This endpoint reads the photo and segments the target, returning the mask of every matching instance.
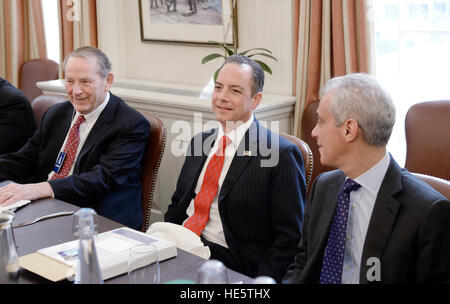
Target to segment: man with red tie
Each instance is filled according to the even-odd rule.
[[[114,79],[109,60],[105,54],[96,48],[87,46],[77,49],[68,56],[64,62],[65,78],[65,88],[70,100],[51,107],[44,115],[40,127],[28,143],[16,153],[7,154],[0,156],[0,180],[10,180],[14,182],[0,188],[0,205],[6,206],[20,200],[33,200],[49,197],[54,197],[84,207],[92,207],[99,214],[139,230],[142,223],[140,175],[142,159],[149,132],[149,123],[141,114],[128,106],[119,98],[109,92]]]
[[[227,267],[252,277],[266,275],[280,281],[296,253],[300,235],[306,189],[304,166],[299,148],[263,126],[253,117],[253,112],[261,102],[264,79],[264,72],[256,62],[242,55],[234,55],[227,58],[218,75],[212,98],[212,108],[220,127],[196,135],[191,141],[172,201],[165,215],[165,221],[182,225],[200,236],[204,244],[209,247],[212,259],[221,260]]]

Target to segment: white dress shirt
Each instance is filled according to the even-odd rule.
[[[61,147],[60,152],[64,151],[64,148],[66,144],[70,130],[77,120],[80,115],[84,115],[86,120],[80,125],[79,132],[79,144],[75,156],[74,161],[68,175],[72,175],[75,164],[79,154],[91,130],[95,124],[98,118],[108,103],[110,98],[110,94],[108,91],[105,98],[105,100],[90,113],[85,115],[80,113],[76,111],[71,123],[70,127],[62,146]],[[48,181],[56,173],[52,170],[48,176]]]
[[[238,147],[245,134],[254,120],[253,114],[251,118],[246,122],[227,134],[225,134],[221,124],[219,127],[217,139],[214,144],[199,176],[195,190],[196,195],[200,191],[207,166],[210,160],[217,150],[220,139],[223,135],[227,135],[230,141],[229,145],[226,147],[223,167],[219,179],[218,192],[211,205],[210,210],[209,220],[201,235],[207,239],[207,240],[222,246],[228,248],[225,238],[222,224],[218,208],[218,195],[220,192],[222,185]],[[194,213],[194,199],[192,199],[187,210],[188,220]],[[187,218],[183,223],[183,225],[187,220]]]
[[[342,284],[358,284],[360,272],[361,263],[366,263],[366,261],[361,261],[363,248],[369,224],[377,196],[383,180],[388,169],[390,161],[390,157],[387,152],[383,159],[365,173],[354,179],[361,186],[358,190],[350,192],[350,204],[347,227],[347,237],[345,245],[344,260],[343,264],[342,279]]]

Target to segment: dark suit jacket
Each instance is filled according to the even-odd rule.
[[[262,126],[255,120],[241,142],[224,181],[219,194],[218,205],[226,241],[229,249],[204,240],[205,244],[210,247],[212,259],[220,259],[227,267],[250,276],[267,275],[280,281],[288,266],[292,263],[300,237],[305,198],[305,174],[301,153],[297,147]],[[185,161],[178,180],[177,187],[165,216],[166,221],[181,224],[187,217],[186,211],[192,199],[196,196],[194,192],[200,174],[217,134],[217,129],[196,135],[191,142]],[[273,167],[260,166],[270,159],[269,150],[263,147],[272,147],[273,156],[279,151],[279,159]],[[251,156],[245,156],[245,151],[251,151]]]
[[[119,98],[111,94],[109,102],[100,115],[87,138],[74,165],[73,175],[56,180],[49,181],[56,198],[84,207],[93,208],[99,214],[136,229],[140,229],[142,223],[141,192],[140,178],[142,159],[149,132],[149,123],[141,114],[128,106]],[[8,179],[20,183],[32,183],[46,181],[52,169],[70,126],[74,111],[73,105],[67,101],[51,107],[44,115],[40,127],[28,143],[18,152],[0,157],[0,180]]]
[[[36,123],[30,103],[24,94],[3,78],[0,78],[0,155],[5,153],[14,152],[21,148],[33,134],[36,129]]]
[[[381,283],[411,283],[450,282],[450,204],[446,198],[422,181],[416,178],[406,170],[400,168],[391,156],[390,164],[378,194],[370,221],[362,253],[360,276],[360,283],[368,283],[367,273],[374,264],[366,265],[369,257],[376,257],[380,259]],[[324,252],[336,205],[338,193],[342,186],[346,177],[342,171],[336,170],[322,174],[316,179],[311,190],[305,215],[302,238],[299,251],[293,264],[289,268],[283,283],[318,283],[320,276]]]

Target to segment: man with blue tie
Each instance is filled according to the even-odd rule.
[[[142,160],[149,132],[149,123],[141,114],[127,105],[118,97],[109,92],[114,79],[109,59],[102,51],[94,47],[86,46],[71,52],[64,62],[65,78],[65,88],[70,100],[49,108],[43,117],[39,128],[28,143],[16,153],[7,154],[0,156],[0,181],[9,180],[14,182],[0,188],[0,205],[6,206],[21,200],[34,200],[48,197],[52,197],[84,207],[93,208],[99,214],[136,229],[140,229],[142,224],[141,191],[140,177]]]
[[[339,169],[324,173],[317,177],[312,186],[305,213],[299,252],[284,278],[283,283],[331,284],[384,283],[415,283],[450,282],[450,203],[445,197],[398,165],[386,149],[395,121],[395,108],[390,96],[385,92],[373,77],[363,74],[352,74],[331,79],[323,89],[318,109],[318,122],[312,132],[319,148],[321,163]]]
[[[196,135],[191,141],[177,184],[176,190],[165,216],[166,221],[181,225],[196,233],[210,250],[212,259],[221,260],[227,267],[252,277],[265,275],[280,281],[287,268],[293,261],[300,236],[306,190],[304,166],[301,153],[298,147],[263,126],[253,117],[253,112],[261,102],[264,79],[264,72],[256,62],[243,55],[234,55],[227,58],[219,71],[212,96],[212,108],[220,127]]]

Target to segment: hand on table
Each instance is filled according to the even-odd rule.
[[[5,186],[0,188],[0,206],[4,207],[12,204],[18,201],[23,200],[34,200],[47,197],[51,197],[53,193],[50,184],[47,182],[41,182],[43,183],[27,184],[23,184],[11,183]]]

